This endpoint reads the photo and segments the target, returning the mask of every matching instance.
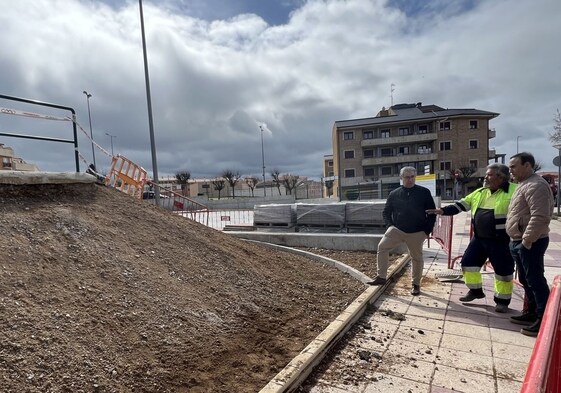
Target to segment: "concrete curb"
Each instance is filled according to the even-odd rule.
[[[370,286],[360,295],[304,349],[258,393],[285,393],[294,391],[309,375],[313,370],[323,359],[327,353],[345,334],[365,312],[369,304],[375,302],[393,280],[391,279],[402,270],[410,260],[410,255],[404,255],[398,260],[385,285],[381,286]],[[330,264],[350,274],[361,281],[367,276],[340,262],[313,254],[315,259]],[[309,252],[291,249],[287,247],[262,243],[264,245],[284,249],[288,251],[311,256]]]

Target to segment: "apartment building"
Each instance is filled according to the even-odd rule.
[[[1,163],[0,170],[6,170],[29,171],[39,171],[38,167],[34,164],[29,163],[25,162],[22,158],[16,157],[13,148],[3,145],[5,144],[0,143],[0,157]]]
[[[489,159],[495,158],[495,152],[489,149],[489,140],[495,137],[495,131],[489,128],[489,121],[500,114],[476,109],[445,109],[436,105],[424,105],[420,102],[415,104],[398,104],[381,110],[375,117],[335,121],[332,134],[334,195],[342,200],[354,199],[358,191],[379,190],[379,198],[385,198],[390,191],[399,185],[399,171],[404,166],[414,166],[421,175],[428,169],[429,173],[437,175],[437,193],[445,198],[456,196],[454,173],[455,169],[468,167],[474,170],[469,182],[461,184],[465,192],[474,188],[484,175]],[[327,180],[326,163],[324,158],[324,174]]]

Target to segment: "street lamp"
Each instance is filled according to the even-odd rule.
[[[92,96],[92,94],[90,94],[86,91],[84,89],[83,94],[86,94],[88,111],[89,123],[90,133],[92,150],[93,162],[93,164],[97,171],[95,156],[94,142],[93,139],[92,123],[91,119],[90,102],[91,101],[89,101]]]
[[[262,171],[263,181],[264,185],[263,183],[264,196],[266,196],[265,177],[265,169],[264,150],[263,133],[264,131],[262,125],[259,125],[259,127],[261,131],[261,137],[262,163],[262,167],[263,173]]]
[[[557,190],[557,215],[559,218],[560,212],[560,203],[561,199],[560,197],[561,191],[560,193],[561,179],[561,144],[557,144],[553,146],[558,150],[557,164],[558,168]],[[554,162],[555,164],[555,159]]]
[[[106,132],[105,135],[109,136],[110,137],[111,153],[112,157],[114,156],[113,145],[113,138],[115,138],[117,137]]]

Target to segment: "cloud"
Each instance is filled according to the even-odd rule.
[[[546,169],[552,169],[551,160],[557,153],[546,138],[552,129],[555,109],[560,107],[561,55],[556,42],[561,33],[557,19],[561,6],[557,0],[535,0],[531,6],[514,0],[480,1],[430,1],[422,7],[409,7],[403,1],[361,0],[313,0],[293,3],[289,18],[284,8],[284,23],[272,24],[263,17],[264,13],[253,1],[228,3],[219,15],[205,8],[205,2],[168,1],[159,3],[144,2],[144,10],[155,137],[159,173],[172,175],[180,170],[189,170],[194,177],[216,177],[225,169],[237,170],[244,175],[259,175],[262,169],[260,123],[265,123],[270,131],[264,134],[266,168],[319,178],[324,154],[331,154],[331,132],[334,121],[373,116],[384,106],[390,105],[390,83],[395,83],[394,103],[432,103],[451,108],[474,108],[501,113],[491,124],[497,131],[497,137],[489,142],[499,153],[514,154],[518,135],[521,150],[538,152]],[[4,7],[0,17],[3,33],[0,37],[0,93],[75,107],[78,121],[89,134],[86,100],[82,90],[89,91],[94,139],[109,151],[110,138],[104,132],[116,135],[114,150],[150,170],[152,166],[140,27],[137,2],[124,2],[23,0]],[[15,146],[17,154],[47,170],[74,170],[72,148],[0,137],[0,143]],[[31,119],[12,119],[0,114],[0,133],[7,129],[28,134],[46,132],[69,136],[70,129]],[[79,150],[91,162],[91,144],[81,132]],[[40,109],[0,100],[0,107],[22,106],[31,111]],[[108,167],[108,158],[100,151],[95,154],[100,164]]]

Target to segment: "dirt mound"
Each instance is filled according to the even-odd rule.
[[[0,379],[3,392],[252,392],[259,390],[340,313],[365,287],[341,272],[300,256],[259,246],[206,227],[99,185],[41,185],[37,186],[0,186],[0,332]]]

